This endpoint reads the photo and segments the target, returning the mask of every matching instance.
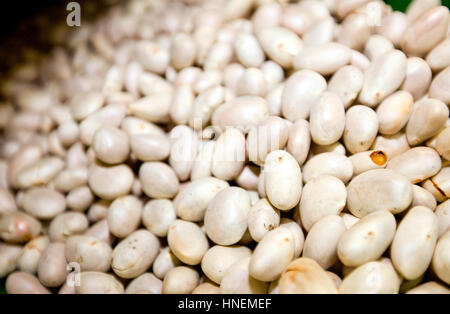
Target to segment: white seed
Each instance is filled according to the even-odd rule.
[[[108,271],[110,267],[112,250],[109,245],[96,239],[95,237],[82,235],[84,236],[72,236],[67,239],[65,247],[65,256],[68,263],[75,262],[79,264],[81,268],[81,271],[97,271],[104,272]]]
[[[204,214],[211,200],[221,191],[229,186],[228,182],[212,177],[205,177],[189,183],[176,196],[173,204],[177,214],[181,219],[188,221],[202,221],[204,217]]]
[[[289,210],[299,203],[302,190],[302,175],[301,170],[297,162],[292,155],[284,151],[277,150],[270,153],[265,160],[264,173],[264,185],[267,196],[272,205],[281,210]]]
[[[247,258],[250,259],[251,254],[251,250],[244,246],[228,246],[230,247],[220,246],[217,245],[210,248],[205,254],[202,260],[201,265],[202,270],[207,277],[214,282],[220,285],[228,269],[234,264],[239,261]]]
[[[349,65],[341,68],[333,75],[328,84],[328,90],[338,95],[343,103],[345,108],[348,108],[354,101],[357,97],[362,88],[364,79],[364,75],[361,70],[356,67],[357,66]]]
[[[217,244],[222,245],[231,245],[237,243],[243,236],[247,229],[248,222],[247,221],[250,208],[250,198],[248,193],[243,189],[236,187],[229,187],[222,190],[209,202],[208,207],[205,213],[204,222],[207,234],[210,239]]]
[[[26,212],[35,217],[39,219],[51,219],[62,212],[66,209],[66,202],[63,195],[53,190],[47,188],[43,188],[35,187],[37,188],[32,188],[26,192],[24,196],[22,201],[22,205]]]
[[[260,44],[268,56],[273,60],[285,68],[289,68],[292,67],[295,56],[303,49],[303,41],[294,32],[282,27],[276,26],[274,27],[269,27],[265,28],[258,33],[258,39]]]
[[[413,106],[413,98],[410,93],[403,91],[399,91],[387,97],[377,108],[377,112],[379,123],[379,133],[386,135],[392,135],[398,133],[405,126],[409,119]]]
[[[167,238],[168,244],[171,250],[177,258],[184,263],[190,265],[195,265],[199,264],[209,247],[208,241],[205,235],[202,231],[199,226],[194,223],[181,220],[177,220],[169,227]]]
[[[388,210],[395,214],[403,211],[412,203],[412,185],[406,177],[397,173],[390,169],[375,169],[363,173],[355,177],[349,184],[347,188],[348,195],[347,200],[347,206],[351,213],[357,217],[361,218],[372,212],[380,210]],[[377,188],[373,189],[375,185]]]
[[[234,263],[227,269],[220,284],[220,293],[229,294],[263,294],[267,293],[268,285],[270,284],[255,279],[250,276],[249,267],[251,257],[246,257]]]
[[[133,172],[128,166],[123,164],[109,167],[98,164],[92,164],[89,169],[89,176],[88,183],[93,193],[105,200],[112,200],[120,196],[128,194],[132,187],[134,176]],[[116,179],[120,177],[120,181]]]
[[[395,236],[391,246],[391,253],[392,261],[397,271],[406,279],[415,279],[424,273],[428,267],[431,261],[435,247],[439,231],[438,221],[432,210],[422,206],[418,206],[411,209],[408,213],[402,220],[399,225]]]
[[[309,70],[302,70],[295,73],[287,79],[285,85],[282,96],[281,111],[283,116],[287,119],[293,122],[299,119],[307,119],[309,116],[311,107],[317,102],[320,96],[327,88],[327,84],[324,78],[316,72]]]
[[[400,281],[396,272],[389,260],[383,260],[379,261],[373,261],[362,265],[352,271],[349,275],[344,278],[342,283],[339,288],[339,293],[344,294],[359,294],[357,293],[366,294],[397,294],[400,286]]]
[[[438,133],[445,125],[447,121],[449,113],[448,107],[440,100],[430,98],[428,99],[424,99],[416,103],[406,128],[406,135],[410,145],[417,145],[431,138]]]
[[[261,199],[256,202],[251,208],[248,215],[248,229],[252,238],[257,242],[261,241],[265,234],[271,230],[279,226],[280,222],[280,212],[272,207],[272,205],[265,199]]]
[[[413,183],[418,183],[438,173],[441,168],[441,160],[438,154],[434,149],[426,147],[415,147],[389,160],[387,167],[405,176]]]
[[[336,294],[337,290],[333,281],[321,267],[318,263],[311,259],[306,257],[302,257],[291,262],[284,271],[279,281],[279,291],[283,294],[296,294],[300,293],[313,294]]]
[[[406,68],[407,60],[405,54],[398,50],[392,50],[385,53],[372,62],[372,63],[365,73],[365,77],[363,87],[359,96],[359,101],[363,104],[373,107],[378,104],[398,88],[404,80],[406,73]]]
[[[134,278],[145,272],[151,265],[159,252],[160,244],[158,238],[148,231],[142,229],[134,232],[120,242],[113,250],[112,257],[111,267],[116,274],[122,278]]]
[[[120,238],[123,238],[129,235],[136,230],[137,230],[140,224],[143,208],[142,202],[137,198],[133,196],[129,195],[127,196],[119,197],[113,201],[109,207],[107,215],[107,219],[110,232],[114,235]]]
[[[351,59],[351,51],[345,46],[337,43],[333,43],[329,43],[321,44],[305,48],[295,57],[294,64],[294,68],[298,70],[301,69],[307,69],[315,71],[323,75],[327,75],[335,73],[336,71],[349,63]]]
[[[142,164],[139,171],[139,178],[141,182],[144,193],[150,197],[155,198],[172,198],[178,192],[179,184],[178,178],[172,168],[170,168],[167,164],[160,162],[147,162]]]
[[[311,227],[305,240],[303,251],[303,257],[307,257],[316,261],[323,269],[327,269],[337,262],[337,252],[338,242],[346,229],[345,225],[342,218],[336,215],[330,215],[324,217],[319,220]]]
[[[337,252],[340,260],[347,266],[359,266],[367,262],[377,260],[384,253],[391,243],[394,237],[396,229],[396,222],[394,217],[389,211],[376,211],[362,218],[346,231],[342,234],[337,247]]]
[[[299,206],[300,215],[302,224],[306,230],[310,230],[315,223],[324,217],[330,215],[339,215],[346,203],[347,193],[344,183],[337,178],[329,175],[324,175],[314,178],[307,182],[303,190]]]
[[[410,57],[407,61],[407,65],[406,76],[404,81],[401,86],[401,90],[409,91],[416,101],[426,94],[431,83],[432,73],[430,67],[423,59],[416,57]]]
[[[344,107],[338,95],[332,92],[326,92],[319,98],[318,102],[312,105],[310,115],[310,127],[312,140],[319,145],[329,145],[338,141],[344,133],[345,121],[346,120]]]
[[[345,155],[335,152],[327,152],[316,155],[306,162],[303,169],[303,179],[305,183],[313,179],[325,174],[337,177],[339,179],[343,182],[346,183],[352,178],[353,174],[353,167],[351,161]]]
[[[292,232],[286,227],[281,226],[268,232],[258,244],[255,249],[251,257],[249,268],[250,275],[254,278],[261,281],[272,281],[277,279],[294,257],[294,240]]]

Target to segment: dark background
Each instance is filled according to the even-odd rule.
[[[41,51],[47,51],[51,46],[48,39],[51,37],[50,31],[55,24],[60,23],[65,23],[67,14],[66,7],[70,0],[8,0],[0,2],[0,75],[4,77],[12,65],[24,59],[24,53],[22,48],[24,45],[36,47]],[[109,4],[119,2],[124,0],[76,0],[81,6],[82,15],[82,20],[88,20],[96,15],[96,13],[104,11]],[[412,0],[384,0],[388,3],[396,10],[404,11]],[[450,0],[440,0],[445,5],[450,8]]]

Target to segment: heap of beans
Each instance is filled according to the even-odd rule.
[[[0,105],[1,150],[0,171],[0,277],[5,277],[8,293],[450,293],[450,45],[449,10],[437,0],[414,0],[406,14],[395,12],[381,1],[353,0],[305,0],[301,1],[263,0],[134,0],[114,7],[94,23],[75,28],[45,60],[20,66],[2,88],[7,101]]]

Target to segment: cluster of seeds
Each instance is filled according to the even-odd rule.
[[[72,30],[44,61],[21,65],[2,86],[6,101],[0,105],[0,278],[6,277],[6,290],[11,293],[449,293],[450,275],[450,13],[438,0],[413,0],[406,14],[395,12],[382,1],[354,0],[132,0],[116,6],[94,21]]]

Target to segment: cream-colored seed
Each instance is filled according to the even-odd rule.
[[[441,6],[426,11],[411,23],[410,27],[405,32],[401,44],[402,49],[407,53],[411,55],[421,56],[425,54],[445,38],[449,22],[449,11],[447,7]]]
[[[199,264],[209,247],[208,241],[205,235],[202,231],[199,226],[194,223],[181,220],[177,220],[169,227],[167,238],[168,244],[174,255],[184,263],[188,265],[195,265]]]
[[[112,253],[111,269],[121,278],[134,278],[145,272],[151,265],[159,252],[160,244],[159,239],[150,232],[142,229],[134,232],[120,242],[114,249]]]
[[[386,135],[392,135],[397,133],[405,126],[409,119],[412,110],[413,104],[413,98],[410,93],[404,91],[400,91],[391,95],[384,100],[377,108],[377,112],[379,123],[379,133]]]
[[[163,282],[162,291],[163,294],[185,294],[190,293],[197,287],[199,279],[199,274],[194,268],[190,267],[183,266],[179,266],[172,269],[168,272],[164,278]]]
[[[421,187],[417,185],[413,185],[413,200],[411,205],[412,207],[419,206],[424,206],[429,208],[433,210],[435,210],[437,205],[437,202],[432,193]],[[437,216],[437,211],[436,214]]]
[[[270,116],[269,117],[260,122],[256,128],[250,129],[247,137],[246,148],[249,158],[249,160],[259,165],[264,164],[266,158],[269,153],[274,150],[283,149],[288,141],[289,125],[288,121],[278,117]]]
[[[68,263],[75,262],[79,264],[82,271],[95,271],[104,272],[108,271],[110,267],[112,250],[109,245],[91,236],[84,236],[73,236],[68,238],[65,244],[65,256]]]
[[[110,127],[105,127],[99,129],[94,135],[92,142],[92,147],[94,151],[97,158],[103,162],[110,164],[118,164],[124,162],[128,157],[130,151],[130,147],[128,135],[123,131],[116,128]]]
[[[432,72],[429,65],[422,59],[417,57],[410,57],[407,61],[407,65],[406,76],[404,81],[401,86],[401,89],[409,92],[413,96],[416,101],[426,94],[430,85],[432,77]]]
[[[346,116],[344,106],[338,95],[332,92],[325,92],[311,108],[310,115],[310,128],[312,140],[319,145],[329,145],[338,141],[342,136],[344,132]]]
[[[214,198],[209,203],[205,213],[204,222],[207,234],[210,239],[217,244],[222,245],[231,245],[237,243],[243,236],[247,229],[248,222],[247,221],[250,208],[250,195],[244,190],[237,187],[227,187],[216,194]]]
[[[384,253],[391,243],[394,237],[396,229],[396,222],[394,217],[389,211],[377,211],[364,217],[341,235],[337,247],[337,253],[341,262],[348,266],[359,266],[367,262],[376,260]]]
[[[141,220],[142,211],[143,206],[141,200],[133,196],[130,195],[116,198],[110,205],[107,214],[107,218],[109,229],[111,233],[119,238],[123,238],[129,235],[133,232],[139,227]]]
[[[372,212],[380,210],[388,210],[395,214],[403,211],[411,204],[413,195],[412,186],[408,178],[390,169],[374,169],[363,173],[355,177],[349,184],[347,188],[347,206],[351,213],[357,217],[361,218]],[[377,188],[373,189],[375,185]]]
[[[439,278],[443,281],[448,284],[450,281],[450,273],[449,269],[450,263],[450,257],[449,253],[450,249],[450,232],[448,231],[440,237],[437,243],[434,253],[433,257],[432,262],[433,269]]]
[[[48,229],[49,236],[52,241],[61,242],[65,242],[68,236],[84,233],[88,228],[89,224],[88,220],[84,214],[77,212],[66,212],[68,213],[63,213],[55,217],[51,222]]]
[[[22,247],[18,245],[7,244],[2,242],[0,245],[0,276],[3,278],[16,269],[18,260],[22,251]]]
[[[43,188],[35,187],[27,191],[24,196],[22,201],[22,205],[26,212],[36,218],[41,219],[50,219],[63,212],[66,208],[66,202],[63,195],[53,190],[47,188]]]
[[[81,186],[74,189],[67,194],[66,198],[66,202],[67,208],[76,211],[86,211],[91,205],[94,201],[95,197],[91,190],[88,186]]]
[[[261,241],[265,234],[271,230],[279,226],[280,220],[280,212],[272,207],[272,205],[265,199],[261,199],[256,202],[251,208],[249,212],[248,219],[248,229],[252,238],[257,242]]]
[[[225,294],[266,294],[268,287],[268,283],[257,280],[250,276],[249,270],[249,266],[251,258],[247,257],[239,260],[229,267],[226,271],[220,284],[220,293]]]
[[[373,107],[378,104],[398,88],[404,80],[406,74],[407,62],[406,56],[403,52],[394,49],[385,53],[378,57],[371,64],[365,73],[365,77],[362,89],[358,99],[363,104]]]
[[[317,72],[323,75],[327,75],[332,74],[350,62],[351,58],[351,52],[346,46],[336,43],[327,43],[305,48],[294,58],[294,69],[309,69]]]
[[[106,166],[98,163],[96,164],[92,164],[89,168],[89,176],[88,183],[93,193],[105,200],[112,200],[118,197],[128,194],[132,187],[134,176],[133,172],[127,165],[123,164],[112,166]],[[117,180],[117,178],[121,178],[121,180]]]
[[[274,27],[267,27],[258,33],[258,39],[260,44],[268,56],[273,60],[285,68],[289,68],[292,67],[295,56],[303,49],[303,41],[295,33],[283,27],[276,26]]]
[[[124,289],[123,284],[116,279],[113,275],[99,272],[90,271],[88,272],[81,272],[80,277],[80,285],[76,287],[76,294],[120,294],[124,293]]]
[[[445,125],[447,121],[449,113],[449,109],[442,101],[431,98],[418,101],[414,108],[406,128],[406,135],[410,145],[417,145],[435,136]]]
[[[28,242],[24,247],[20,255],[17,260],[17,268],[22,271],[27,272],[32,274],[36,273],[38,266],[39,260],[42,254],[50,243],[50,240],[48,236],[40,236]]]
[[[392,261],[397,271],[406,279],[415,279],[424,273],[428,267],[432,259],[433,254],[438,236],[439,230],[438,220],[435,214],[428,207],[418,206],[411,209],[408,213],[402,220],[399,225],[391,246],[391,253]]]
[[[175,255],[171,252],[169,247],[165,247],[167,248],[162,249],[156,258],[152,266],[152,268],[154,275],[160,279],[164,279],[164,278],[168,271],[178,266],[180,266],[181,262]]]
[[[243,34],[238,34],[234,43],[234,47],[236,55],[240,63],[248,67],[259,67],[263,63],[265,58],[264,53],[257,40],[253,35],[245,33],[241,33]]]
[[[388,156],[385,152],[378,150],[374,150],[372,151],[368,151],[357,153],[349,157],[350,161],[352,162],[353,168],[353,175],[356,176],[360,174],[369,170],[383,168],[387,167],[388,161]]]
[[[171,131],[169,135],[171,146],[170,154],[169,159],[169,164],[176,174],[180,181],[186,181],[189,177],[197,151],[197,137],[193,130],[186,126],[175,126]]]
[[[31,274],[24,272],[15,272],[8,276],[7,280],[5,284],[6,290],[9,294],[50,294],[50,291],[43,286],[40,282],[38,278]]]
[[[176,219],[176,212],[174,206],[170,200],[164,199],[157,200],[152,200],[147,203],[144,208],[142,214],[142,222],[146,228],[156,235],[160,237],[167,236],[170,226]]]
[[[256,279],[262,281],[272,281],[277,279],[294,257],[294,240],[292,232],[286,227],[281,226],[268,232],[258,244],[255,249],[250,260],[249,271],[251,276]]]
[[[303,165],[308,155],[310,148],[311,143],[310,126],[308,121],[303,119],[298,119],[290,128],[289,135],[287,145],[287,151],[298,161],[299,165]]]
[[[307,182],[303,190],[298,210],[299,210],[302,224],[306,230],[310,230],[313,225],[324,217],[330,215],[338,215],[343,209],[346,203],[347,193],[344,183],[336,177],[329,175],[321,175],[321,176],[314,178]],[[322,191],[327,191],[327,193],[323,193]]]
[[[141,182],[144,193],[150,197],[155,198],[170,198],[174,196],[178,191],[179,186],[179,182],[176,174],[173,169],[166,164],[161,162],[147,162],[142,164],[139,171],[139,178]]]
[[[391,169],[405,176],[413,183],[418,183],[438,173],[441,168],[441,160],[438,153],[434,149],[426,147],[415,147],[389,160],[387,165],[387,169]]]
[[[289,77],[286,81],[282,96],[281,105],[281,114],[287,119],[293,122],[299,119],[307,119],[309,116],[311,108],[318,100],[321,95],[327,88],[327,82],[321,75],[316,72],[309,70],[300,70]]]
[[[131,150],[136,157],[138,159],[144,162],[151,161],[160,161],[165,159],[169,156],[170,152],[170,142],[168,138],[164,135],[154,134],[137,134],[132,136],[130,142]]]
[[[439,236],[441,236],[449,230],[450,230],[450,201],[448,200],[436,207],[435,214],[437,216],[439,225]]]
[[[26,242],[34,238],[39,235],[42,229],[42,225],[40,221],[29,215],[23,212],[15,211],[15,212],[4,214],[0,216],[0,239],[8,243],[21,243]]]
[[[345,232],[346,228],[342,218],[336,215],[328,215],[319,220],[311,227],[305,240],[303,251],[303,257],[307,257],[316,261],[323,269],[327,269],[337,262],[337,250],[338,242],[344,232]]]
[[[204,214],[210,201],[221,191],[229,186],[228,182],[212,177],[208,177],[206,178],[202,178],[187,184],[182,191],[178,193],[174,200],[173,207],[174,205],[177,215],[182,219],[188,221],[202,221],[204,217]]]
[[[144,273],[131,281],[127,286],[125,290],[126,294],[162,294],[162,282],[160,279],[156,278],[154,274],[150,273]]]
[[[386,153],[390,159],[396,156],[405,152],[411,148],[408,142],[406,134],[402,132],[400,132],[394,135],[386,136],[380,135],[376,137],[371,147],[372,150],[380,150]]]
[[[450,289],[436,282],[432,281],[431,282],[427,282],[416,287],[408,291],[407,290],[407,294],[450,294]]]
[[[306,162],[303,168],[303,179],[305,183],[313,179],[325,174],[337,177],[339,179],[343,182],[346,183],[352,178],[353,174],[353,167],[351,162],[348,157],[339,153],[335,152],[327,152],[316,155]]]
[[[357,97],[363,86],[364,76],[360,69],[353,65],[349,65],[340,68],[331,78],[328,84],[328,90],[333,92],[337,94],[341,99],[343,103],[345,108],[348,108],[354,101]]]
[[[231,127],[235,127],[244,130],[256,125],[268,115],[268,103],[262,98],[254,96],[241,96],[226,102],[215,110],[212,116],[212,125],[222,128]]]
[[[373,261],[362,265],[352,271],[349,275],[345,277],[339,288],[339,293],[344,294],[394,294],[398,293],[400,285],[400,281],[396,272],[389,260],[382,260],[380,261]],[[377,280],[367,280],[370,278],[377,278]]]
[[[294,294],[304,293],[311,294],[336,294],[337,290],[333,281],[322,268],[318,263],[311,259],[306,257],[302,257],[291,262],[286,268],[279,281],[280,293],[285,294],[293,293]]]
[[[220,285],[228,269],[234,264],[239,261],[247,258],[250,259],[251,254],[251,250],[244,246],[228,246],[230,247],[216,245],[209,249],[205,254],[201,262],[201,266],[202,270],[209,279],[216,283]]]
[[[245,137],[238,129],[229,127],[220,135],[215,144],[211,162],[211,173],[220,180],[231,180],[238,176],[244,167],[245,159]]]
[[[447,160],[450,160],[450,127],[447,127],[447,128],[438,134],[436,141],[436,149],[439,154],[444,158]]]
[[[292,155],[284,151],[277,150],[272,152],[266,157],[264,169],[264,184],[267,197],[273,206],[281,210],[289,210],[298,204],[302,191],[302,175],[301,170],[297,162]]]
[[[67,273],[66,267],[67,263],[66,258],[64,253],[65,249],[65,245],[61,243],[50,243],[42,254],[38,264],[37,273],[39,279],[42,284],[47,287],[57,287],[61,285],[65,282]]]
[[[426,58],[426,62],[428,63],[430,67],[433,71],[438,72],[442,70],[450,65],[450,61],[448,60],[448,56],[450,53],[450,39],[447,38],[431,50],[428,54]]]

